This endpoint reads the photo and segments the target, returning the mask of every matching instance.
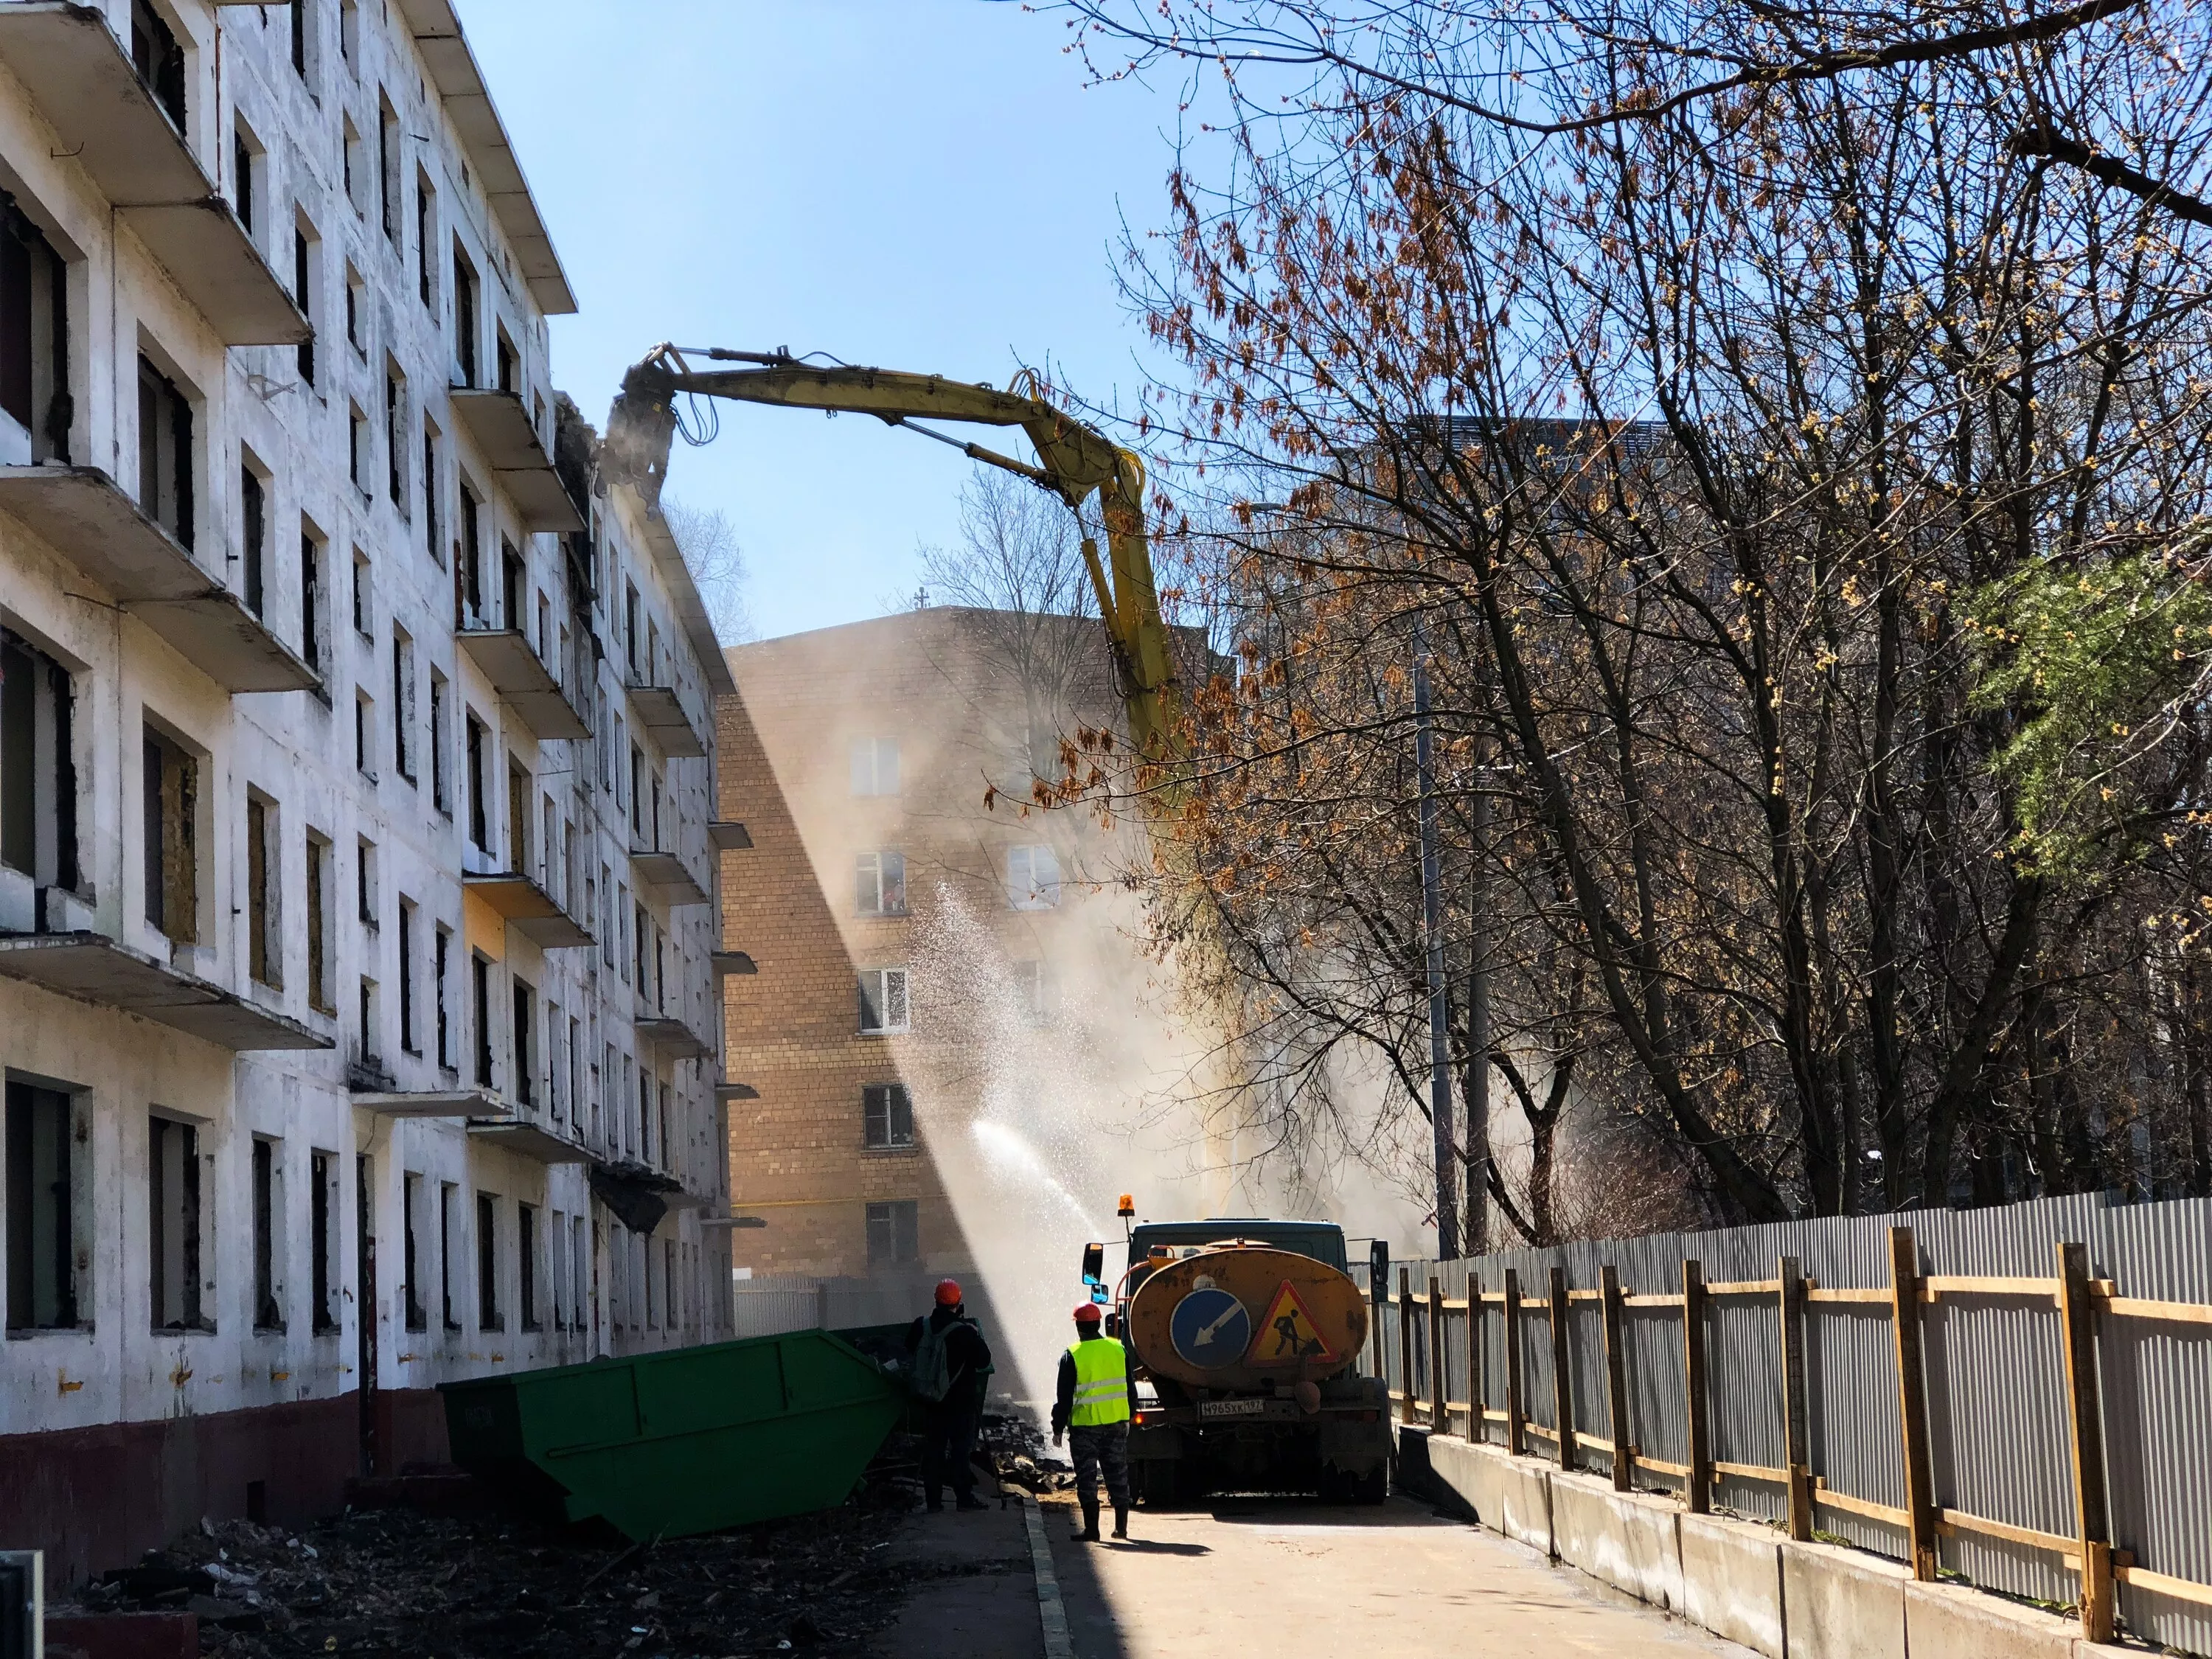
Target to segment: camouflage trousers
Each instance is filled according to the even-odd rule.
[[[1085,1510],[1095,1512],[1097,1506],[1099,1478],[1102,1473],[1113,1507],[1124,1510],[1131,1506],[1128,1462],[1129,1424],[1125,1421],[1103,1425],[1071,1427],[1068,1432],[1075,1469],[1079,1499]]]

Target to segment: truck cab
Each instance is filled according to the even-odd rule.
[[[1266,1244],[1304,1255],[1343,1272],[1349,1271],[1345,1238],[1341,1227],[1334,1223],[1234,1217],[1171,1223],[1145,1222],[1133,1229],[1128,1242],[1127,1267],[1133,1269],[1147,1262],[1155,1249],[1166,1249],[1178,1257],[1207,1246],[1232,1240]]]

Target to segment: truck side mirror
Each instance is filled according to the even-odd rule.
[[[1371,1295],[1378,1300],[1387,1296],[1389,1266],[1389,1249],[1387,1241],[1377,1237],[1370,1242],[1370,1284]]]
[[[1082,1282],[1088,1285],[1097,1285],[1103,1283],[1103,1275],[1104,1247],[1103,1243],[1091,1243],[1085,1245],[1082,1260]]]

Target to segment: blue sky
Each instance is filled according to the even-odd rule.
[[[1176,88],[1088,87],[1059,17],[981,0],[460,0],[458,8],[580,301],[581,314],[552,321],[557,380],[599,423],[626,367],[656,343],[827,351],[846,360],[1004,384],[1018,362],[1045,362],[1087,398],[1132,406],[1146,342],[1114,282],[1121,220],[1140,231],[1164,223]],[[730,513],[750,568],[748,599],[757,632],[776,635],[881,614],[916,586],[916,544],[954,539],[957,493],[971,465],[943,447],[877,423],[726,405],[714,445],[677,451],[671,495]]]

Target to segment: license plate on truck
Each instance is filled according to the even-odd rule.
[[[1200,1401],[1197,1409],[1200,1419],[1256,1417],[1262,1414],[1265,1402],[1256,1398]]]

